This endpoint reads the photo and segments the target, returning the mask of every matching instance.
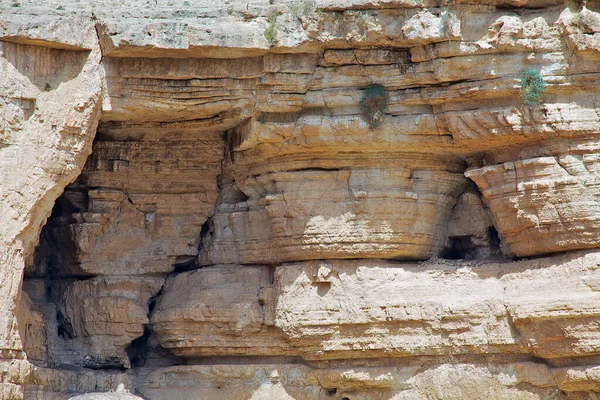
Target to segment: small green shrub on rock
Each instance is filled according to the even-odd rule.
[[[277,39],[277,19],[279,12],[275,9],[269,12],[267,16],[267,25],[264,32],[265,37],[270,44],[273,44]]]
[[[521,74],[521,95],[526,105],[533,106],[540,104],[543,94],[547,86],[543,78],[537,70],[533,69],[528,69]]]
[[[360,103],[361,109],[368,121],[371,128],[379,126],[383,120],[389,99],[386,91],[384,87],[380,85],[374,84],[365,89]]]

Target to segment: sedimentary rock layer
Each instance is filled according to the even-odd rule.
[[[539,260],[493,264],[477,262],[470,264],[439,260],[420,264],[395,264],[383,261],[328,260],[287,264],[274,268],[274,282],[269,282],[268,267],[240,266],[215,266],[181,274],[170,281],[152,319],[152,323],[161,344],[181,355],[233,354],[256,355],[298,355],[307,360],[407,357],[452,355],[517,354],[542,358],[555,365],[568,364],[578,357],[584,360],[598,359],[598,331],[593,323],[597,316],[597,253],[592,252]]]
[[[146,399],[264,398],[269,399],[391,399],[450,398],[580,399],[598,391],[600,340],[598,329],[597,172],[599,118],[597,95],[600,6],[595,1],[569,2],[558,0],[421,1],[417,0],[219,1],[41,2],[20,0],[0,3],[0,213],[3,217],[0,232],[2,283],[0,290],[0,398],[64,399],[87,392],[136,391]],[[538,104],[525,104],[526,72],[546,85]],[[369,94],[381,93],[383,108],[369,111]],[[502,257],[548,257],[517,261]],[[20,278],[26,278],[20,300]]]
[[[169,398],[180,400],[235,398],[264,398],[304,400],[348,399],[357,400],[418,399],[432,397],[447,399],[477,399],[483,397],[493,399],[561,399],[567,393],[575,398],[585,395],[586,385],[578,385],[577,372],[549,368],[544,364],[529,362],[519,362],[500,365],[459,363],[437,366],[428,364],[399,366],[315,369],[296,364],[212,365],[177,366],[157,370],[145,375],[142,394],[150,400]],[[586,372],[582,369],[580,376]]]
[[[69,242],[72,248],[65,248],[54,273],[61,275],[133,275],[169,273],[178,261],[195,257],[198,251],[199,231],[212,212],[217,196],[217,175],[220,171],[224,142],[217,133],[187,140],[97,141],[94,151],[77,182],[71,186],[61,199],[46,229],[47,246],[53,249],[58,243]],[[41,270],[29,274],[41,274],[48,265],[42,259]],[[118,135],[120,131],[110,130],[106,134]]]
[[[0,41],[0,199],[0,213],[3,217],[0,232],[2,282],[0,289],[0,367],[3,371],[0,383],[0,397],[9,399],[22,397],[22,385],[27,379],[30,368],[22,351],[20,328],[15,319],[20,296],[20,289],[24,266],[39,239],[39,231],[55,201],[65,186],[76,178],[90,152],[100,112],[102,84],[99,64],[101,57],[91,20],[80,26],[91,50],[83,51],[59,50]]]
[[[538,157],[470,170],[465,174],[476,182],[489,202],[491,211],[494,215],[506,253],[521,256],[526,256],[582,248],[596,247],[598,243],[599,211],[596,184],[599,166],[597,153],[572,154],[559,154],[554,157]]]
[[[375,157],[363,159],[358,155],[353,159],[343,157],[323,161],[320,167],[268,173],[235,178],[229,191],[237,190],[243,198],[223,197],[212,220],[211,233],[202,241],[201,264],[228,263],[272,263],[319,258],[361,258],[378,257],[412,259],[425,259],[435,254],[444,242],[445,225],[452,207],[464,186],[465,180],[460,170],[460,163],[449,163],[440,169],[433,166],[436,159],[422,160],[411,156],[382,159]],[[308,164],[309,160],[299,159],[296,163],[288,162],[287,168]],[[279,168],[275,163],[268,168]]]

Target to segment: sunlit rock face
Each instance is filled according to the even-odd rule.
[[[365,159],[328,160],[321,168],[301,168],[308,163],[304,160],[293,164],[297,169],[265,173],[258,176],[236,176],[230,187],[223,191],[223,200],[217,204],[217,211],[212,221],[211,232],[203,241],[200,257],[201,264],[228,263],[277,263],[285,261],[338,258],[371,258],[426,259],[436,254],[445,240],[445,226],[452,208],[466,181],[457,162],[439,168],[431,161],[398,156],[384,160],[373,156]],[[235,191],[239,196],[225,196]]]
[[[0,399],[295,399],[592,399],[598,395],[600,350],[598,165],[600,120],[597,101],[599,61],[600,6],[596,1],[504,0],[442,2],[431,0],[309,0],[76,2],[19,0],[0,4],[0,231],[2,280],[0,290]]]

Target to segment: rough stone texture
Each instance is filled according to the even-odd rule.
[[[30,378],[24,394],[24,399],[41,399],[66,400],[74,396],[84,394],[90,392],[122,392],[118,395],[124,395],[123,391],[133,388],[133,383],[131,377],[122,372],[110,371],[102,371],[90,369],[54,369],[34,367],[30,375]]]
[[[61,361],[54,360],[53,364],[71,363],[93,368],[105,364],[107,360],[116,366],[130,367],[130,361],[126,353],[126,349],[132,341],[144,334],[144,327],[148,322],[148,306],[150,298],[159,291],[163,283],[163,279],[147,277],[135,279],[98,277],[89,280],[77,281],[66,287],[58,303],[58,316],[64,336],[69,339],[67,346],[77,349],[75,354],[85,355],[81,361],[72,351],[63,356]]]
[[[600,337],[597,167],[600,120],[597,100],[599,63],[600,7],[597,1],[529,0],[420,0],[218,1],[214,0],[54,1],[18,0],[0,3],[0,245],[0,360],[0,399],[64,400],[92,391],[109,398],[186,399],[593,399],[599,396]],[[539,106],[525,106],[519,92],[521,74],[532,67],[548,84]],[[373,83],[384,86],[388,105],[373,127],[360,103]]]
[[[22,394],[21,386],[27,374],[27,365],[16,366],[23,357],[21,335],[15,317],[20,296],[20,289],[24,265],[38,241],[40,230],[55,201],[65,186],[76,178],[90,152],[100,112],[102,84],[99,47],[92,22],[86,19],[78,28],[81,39],[80,47],[86,45],[89,50],[64,50],[0,41],[0,163],[0,213],[3,217],[0,232],[2,286],[0,284],[0,362],[4,371],[0,384],[0,398],[19,398]]]
[[[107,392],[105,393],[98,393],[81,395],[72,397],[70,400],[144,400],[141,397],[125,393],[117,393]]]
[[[497,221],[498,230],[502,235],[502,243],[506,253],[521,256],[527,256],[574,249],[596,247],[600,237],[598,233],[599,223],[597,217],[600,213],[596,183],[600,164],[597,153],[585,154],[570,153],[549,157],[532,158],[469,170],[466,175],[475,181],[488,201]]]
[[[40,276],[55,263],[56,274],[82,276],[102,274],[111,275],[135,275],[169,273],[175,263],[197,256],[200,229],[212,213],[217,194],[217,177],[223,152],[223,142],[217,134],[193,140],[96,141],[93,153],[77,182],[71,185],[58,204],[56,219],[52,218],[46,229],[46,242],[37,271],[29,271]],[[56,261],[50,254],[67,237],[70,245]],[[125,135],[122,131],[101,127],[100,134]]]
[[[273,284],[267,279],[267,267],[210,267],[179,275],[165,286],[165,292],[152,321],[160,343],[181,356],[200,356],[208,354],[279,355],[299,355],[306,360],[379,358],[456,355],[509,354],[534,356],[556,365],[569,364],[576,356],[586,360],[596,359],[600,353],[598,332],[596,326],[598,296],[597,292],[599,253],[589,253],[514,263],[486,264],[480,262],[471,264],[437,260],[419,265],[409,264],[396,265],[381,261],[319,261],[284,265],[275,269]],[[263,335],[272,339],[264,343]],[[577,307],[575,315],[570,307]]]
[[[274,304],[272,282],[272,271],[270,267],[216,266],[183,273],[168,279],[164,289],[165,293],[161,299],[160,304],[153,316],[153,330],[157,333],[161,346],[175,350],[176,355],[187,356],[212,355],[272,355],[290,353],[280,333],[274,330]]]
[[[212,234],[205,239],[200,257],[201,264],[228,263],[271,263],[319,258],[373,258],[382,257],[412,259],[425,259],[437,253],[443,239],[443,225],[465,182],[456,165],[440,170],[430,164],[426,166],[408,157],[388,160],[383,167],[379,160],[342,160],[321,164],[325,170],[307,168],[294,171],[267,173],[234,181],[236,186],[248,199],[226,198],[219,204],[217,213],[213,219]]]
[[[169,398],[180,400],[213,399],[226,398],[318,400],[347,398],[352,400],[381,399],[423,399],[430,398],[453,399],[474,399],[484,397],[494,399],[556,399],[563,398],[558,390],[553,389],[554,379],[548,368],[542,364],[528,363],[519,363],[497,366],[458,363],[440,366],[420,365],[397,367],[376,367],[338,368],[315,370],[305,366],[285,364],[241,366],[237,365],[202,366],[179,366],[156,370],[145,378],[143,395],[150,400]]]

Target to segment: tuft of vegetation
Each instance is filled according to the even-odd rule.
[[[44,91],[47,92],[51,91],[52,89],[51,85],[47,82],[45,84]]]
[[[533,69],[527,69],[521,75],[521,83],[520,87],[521,95],[525,104],[531,106],[535,106],[540,104],[542,97],[547,85],[543,78],[537,70]]]
[[[267,119],[267,115],[263,113],[262,113],[255,119],[262,124],[266,123],[268,118]]]
[[[267,26],[264,32],[264,35],[267,41],[272,44],[276,41],[277,37],[277,31],[276,33],[277,24],[276,22],[279,12],[275,9],[269,12],[267,16]]]
[[[371,128],[374,128],[380,125],[383,120],[389,99],[386,91],[384,87],[378,84],[374,84],[365,89],[360,103],[361,109]]]

